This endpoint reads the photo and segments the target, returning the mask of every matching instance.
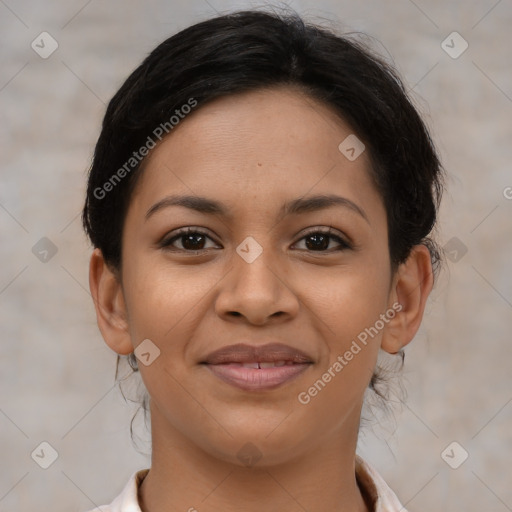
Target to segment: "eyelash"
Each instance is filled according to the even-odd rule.
[[[207,233],[198,229],[188,227],[180,230],[174,235],[171,238],[165,239],[159,244],[160,248],[168,250],[172,252],[186,252],[196,254],[202,252],[208,251],[208,249],[200,249],[196,251],[177,248],[171,248],[173,242],[181,238],[186,235],[195,234],[203,236],[212,239]],[[333,234],[331,228],[326,230],[316,229],[307,233],[300,239],[297,241],[299,242],[308,237],[313,235],[320,234],[337,241],[341,247],[333,250],[323,250],[315,251],[306,249],[306,252],[317,253],[328,253],[351,249],[352,249],[352,245],[337,235]]]

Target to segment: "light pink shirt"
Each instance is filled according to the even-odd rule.
[[[372,505],[371,512],[408,512],[401,504],[395,494],[372,466],[356,454],[356,478],[362,493]],[[140,484],[150,469],[144,469],[133,474],[121,493],[114,499],[110,505],[105,505],[88,512],[141,512],[138,500],[138,489]]]

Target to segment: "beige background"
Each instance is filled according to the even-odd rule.
[[[85,189],[85,176],[106,104],[128,74],[156,44],[185,26],[225,10],[262,4],[222,0],[154,1],[0,1],[0,139],[1,149],[0,224],[1,228],[0,313],[2,336],[0,366],[0,511],[79,512],[110,501],[121,489],[133,471],[148,465],[148,458],[136,452],[129,437],[129,423],[135,408],[125,404],[113,381],[115,357],[100,337],[88,288],[88,259],[91,251],[82,232],[79,217]],[[448,261],[432,296],[422,328],[407,350],[404,378],[409,398],[393,420],[360,435],[360,453],[376,466],[410,512],[429,511],[504,512],[512,509],[512,478],[510,468],[512,441],[512,270],[512,198],[512,188],[512,145],[511,0],[486,0],[296,1],[288,3],[304,15],[329,18],[346,30],[364,30],[382,43],[381,51],[391,54],[431,128],[450,178],[442,207],[439,239],[444,246],[453,236],[468,249],[459,262]],[[44,440],[58,450],[58,460],[44,471],[29,455]],[[60,46],[48,59],[42,59],[30,46],[42,31],[48,31]],[[470,44],[462,55],[454,60],[441,47],[442,41],[455,30]],[[451,469],[440,454],[455,440],[470,454],[458,469]],[[31,250],[42,237],[50,238],[58,252],[44,264]],[[142,440],[139,447],[146,451],[149,445]],[[452,459],[460,456],[460,447],[454,451]]]

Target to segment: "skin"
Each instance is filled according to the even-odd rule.
[[[150,397],[153,449],[151,470],[140,487],[139,498],[143,512],[180,510],[217,511],[369,511],[355,479],[355,454],[363,396],[373,372],[379,348],[394,354],[412,340],[419,327],[432,283],[430,256],[425,246],[414,246],[409,259],[391,274],[385,206],[368,173],[369,161],[366,151],[350,162],[337,147],[353,130],[327,107],[293,89],[281,87],[217,99],[193,112],[146,158],[143,173],[131,199],[122,234],[122,271],[108,268],[99,249],[95,249],[90,260],[90,286],[96,308],[99,328],[107,344],[118,354],[127,354],[148,338],[160,349],[160,355],[149,365],[138,365]],[[243,341],[254,344],[281,342],[309,353],[314,362],[302,375],[273,390],[245,392],[218,379],[199,363],[213,350]],[[298,401],[298,394],[309,389],[349,347],[358,334],[375,323],[395,302],[403,308],[306,406]],[[193,194],[222,202],[231,216],[210,215],[179,206],[164,207],[145,220],[147,210],[170,194]],[[338,194],[358,205],[367,219],[346,205],[279,217],[280,208],[287,201],[319,194]],[[207,234],[188,247],[182,237],[174,241],[174,251],[158,244],[188,225]],[[251,264],[241,258],[235,249],[250,235],[264,250]],[[334,237],[320,250],[306,234],[329,228],[352,246],[344,249]],[[256,446],[261,458],[250,467],[236,456],[248,441]]]

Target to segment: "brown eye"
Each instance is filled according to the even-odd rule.
[[[205,245],[207,239],[211,239],[207,234],[196,229],[187,228],[180,231],[175,235],[161,242],[160,247],[173,250],[192,252],[202,251],[208,249]],[[176,247],[174,242],[179,242],[182,247]]]
[[[173,236],[164,240],[160,243],[160,247],[171,251],[196,252],[204,251],[213,247],[204,247],[208,240],[213,240],[204,232],[194,228],[187,228],[179,231]],[[300,241],[305,240],[305,245],[306,251],[313,252],[331,252],[350,249],[351,245],[338,235],[333,234],[331,230],[327,231],[317,230],[309,233],[303,237]],[[333,240],[337,243],[339,247],[328,250]],[[177,243],[181,244],[181,247],[174,245]]]
[[[336,241],[340,247],[333,249],[335,251],[350,249],[351,247],[348,243],[339,236],[335,235],[330,231],[315,231],[309,233],[300,240],[306,240],[305,245],[307,250],[317,252],[332,252],[327,250],[332,240]]]

